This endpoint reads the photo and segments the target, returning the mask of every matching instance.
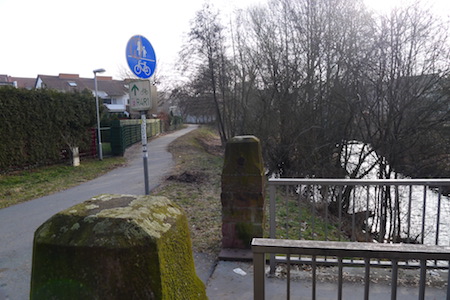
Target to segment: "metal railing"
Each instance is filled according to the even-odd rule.
[[[450,187],[450,179],[391,179],[373,180],[351,179],[269,179],[268,183],[270,196],[269,211],[269,238],[290,239],[296,240],[307,239],[315,240],[360,241],[376,241],[382,243],[416,243],[447,246],[450,244],[450,200],[443,195],[443,190]],[[278,258],[273,253],[270,257],[270,270],[273,275],[276,261],[284,262],[284,258]],[[434,260],[432,267],[438,267],[438,262]],[[334,261],[325,259],[330,263]]]
[[[311,267],[312,278],[311,291],[311,298],[316,299],[317,294],[316,281],[316,274],[317,266],[316,262],[319,257],[330,256],[335,257],[338,262],[338,269],[337,292],[336,299],[343,300],[343,272],[344,260],[351,258],[364,261],[364,299],[369,299],[370,283],[370,268],[374,266],[373,261],[388,260],[391,262],[391,299],[397,299],[398,275],[398,269],[400,261],[409,260],[418,260],[420,263],[420,278],[418,300],[426,299],[425,298],[427,260],[438,260],[447,262],[447,271],[450,258],[450,247],[419,245],[410,245],[406,246],[399,244],[357,243],[353,242],[338,242],[265,239],[255,238],[252,242],[254,273],[254,300],[265,300],[265,272],[266,254],[283,254],[286,258],[287,266],[286,299],[290,299],[291,292],[290,271],[292,256],[310,256],[312,262]],[[448,276],[447,283],[446,299],[450,299],[450,276]]]

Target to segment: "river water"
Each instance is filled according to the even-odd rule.
[[[391,198],[399,200],[401,237],[405,238],[408,236],[416,240],[425,244],[446,246],[450,246],[450,199],[446,196],[440,195],[436,189],[422,186],[400,186],[396,192],[395,187],[391,187]],[[342,162],[347,161],[347,171],[351,173],[358,164],[360,159],[365,160],[361,165],[359,174],[362,174],[373,166],[377,160],[377,156],[371,147],[360,142],[353,141],[348,143],[346,156],[342,157]],[[379,188],[373,187],[369,188],[369,193],[367,193],[366,187],[356,187],[354,193],[354,206],[355,212],[364,211],[368,208],[371,212],[375,212],[375,216],[369,219],[369,224],[372,224],[372,230],[380,231],[378,219],[380,214]],[[378,179],[379,167],[375,166],[364,176],[360,179]],[[397,177],[405,179],[406,177],[397,174]],[[391,225],[388,220],[387,229]],[[350,211],[353,211],[353,207],[350,207]]]

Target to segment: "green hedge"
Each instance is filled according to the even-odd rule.
[[[14,169],[18,169],[31,166],[53,163],[61,160],[62,150],[66,150],[71,146],[85,147],[89,140],[89,128],[95,125],[95,100],[89,91],[69,93],[63,93],[51,90],[33,90],[17,89],[10,87],[0,87],[0,173]]]

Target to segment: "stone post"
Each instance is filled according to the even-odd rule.
[[[263,231],[265,186],[265,179],[260,140],[253,136],[236,136],[227,142],[226,147],[224,164],[222,176],[222,191],[221,195],[222,209],[222,248],[250,249],[251,244],[252,237],[262,237]]]
[[[164,197],[117,195],[104,194],[93,198],[56,214],[37,229],[34,240],[31,283],[31,299],[207,299],[204,284],[197,276],[195,271],[187,219],[180,208]]]
[[[77,147],[73,147],[69,150],[71,150],[72,166],[76,166],[75,167],[80,165],[80,161],[79,148]]]

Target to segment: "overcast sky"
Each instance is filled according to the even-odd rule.
[[[190,21],[201,8],[205,0],[146,0],[122,1],[100,0],[78,0],[74,1],[60,0],[0,0],[0,41],[0,73],[20,77],[35,77],[39,74],[54,75],[61,73],[72,73],[79,74],[83,77],[93,77],[93,69],[102,68],[106,69],[105,75],[119,79],[122,69],[128,69],[125,53],[126,44],[133,35],[142,35],[150,41],[156,53],[159,68],[163,71],[171,68],[181,47],[183,34],[188,32]],[[213,0],[214,6],[230,9],[237,6],[241,7],[259,0]]]
[[[145,36],[152,44],[155,50],[158,62],[158,73],[169,74],[174,64],[183,41],[183,36],[190,28],[189,22],[203,5],[204,0],[136,0],[127,2],[123,1],[99,0],[0,0],[0,73],[18,77],[35,77],[39,74],[54,75],[61,73],[73,73],[85,77],[93,77],[93,69],[102,68],[106,69],[105,75],[120,79],[124,69],[128,70],[125,54],[126,43],[134,35],[139,34]],[[244,8],[254,3],[267,2],[264,0],[210,0],[216,8],[231,11],[236,8]],[[397,0],[366,0],[375,7],[386,7]],[[442,1],[439,7],[443,11],[449,12],[449,8],[443,5],[450,5],[450,0],[436,0],[431,2]]]

